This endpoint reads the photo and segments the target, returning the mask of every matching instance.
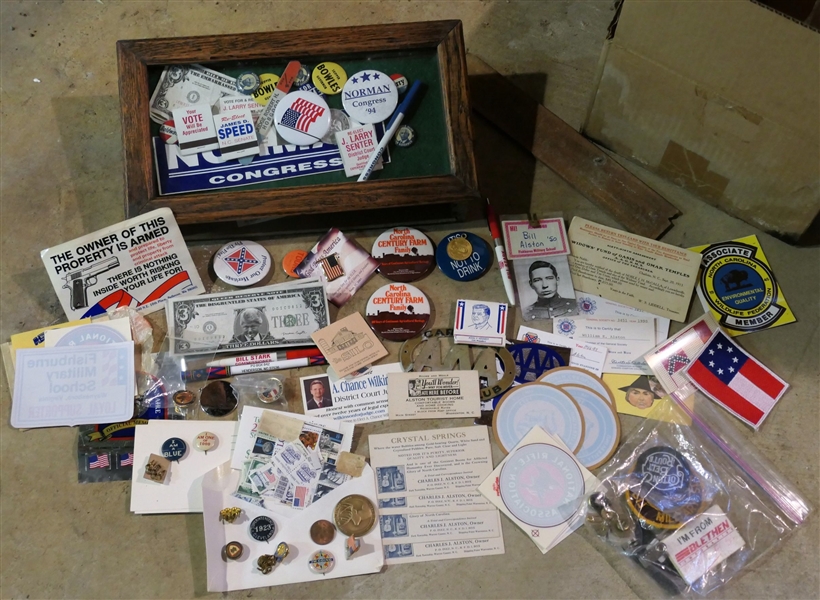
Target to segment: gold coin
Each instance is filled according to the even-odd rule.
[[[310,536],[314,543],[321,545],[325,545],[329,543],[334,539],[336,530],[334,526],[330,521],[324,520],[318,520],[310,527]]]
[[[376,513],[374,505],[369,499],[361,495],[355,494],[344,498],[336,505],[333,515],[333,519],[336,526],[341,532],[347,536],[352,536],[361,537],[370,531],[376,522]]]
[[[466,238],[460,237],[456,237],[449,242],[446,249],[449,257],[454,260],[466,260],[472,253],[472,245]]]

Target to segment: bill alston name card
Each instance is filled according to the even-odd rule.
[[[389,419],[417,419],[440,418],[475,417],[480,415],[480,396],[478,375],[477,371],[440,371],[436,372],[413,372],[389,373],[388,380]]]

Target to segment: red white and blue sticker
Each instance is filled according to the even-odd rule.
[[[270,255],[266,249],[258,243],[250,241],[234,241],[223,246],[214,256],[214,270],[219,279],[233,286],[245,287],[261,282],[270,271],[272,263]]]

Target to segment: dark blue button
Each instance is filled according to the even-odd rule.
[[[172,461],[179,461],[184,456],[187,451],[187,444],[181,438],[170,438],[163,443],[162,448],[162,455],[166,458]]]
[[[639,456],[636,466],[636,472],[640,478],[641,496],[649,499],[653,498],[660,498],[675,504],[688,500],[691,477],[691,467],[686,458],[679,452],[671,447],[663,446],[655,446],[645,451]],[[657,506],[662,509],[666,507]]]
[[[249,529],[249,531],[252,538],[258,541],[268,541],[275,535],[276,529],[275,523],[270,517],[264,516],[258,516],[252,520]]]
[[[492,253],[487,243],[481,238],[469,232],[456,232],[446,236],[438,245],[436,251],[436,261],[439,268],[446,276],[457,281],[473,281],[482,276],[489,268],[492,262]],[[466,240],[467,244],[462,241]]]

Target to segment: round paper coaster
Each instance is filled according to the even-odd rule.
[[[283,98],[277,106],[274,112],[274,123],[276,130],[283,139],[292,144],[301,145],[311,145],[321,140],[329,131],[331,124],[331,115],[330,110],[325,100],[315,94],[304,91],[296,91],[290,93]]]
[[[214,257],[213,267],[215,273],[219,279],[230,285],[242,287],[250,286],[262,281],[270,271],[272,262],[270,255],[265,248],[256,242],[248,241],[235,241],[227,244],[218,250]]]
[[[435,267],[435,252],[433,242],[423,233],[417,229],[397,227],[386,231],[379,235],[374,242],[371,253],[374,258],[379,261],[379,272],[389,280],[401,282],[411,282],[420,279],[429,273]]]
[[[429,302],[424,293],[413,285],[402,283],[384,285],[376,291],[369,299],[366,309],[366,318],[371,328],[383,338],[392,341],[403,341],[419,335],[425,328],[430,318],[431,311]]]
[[[436,261],[440,270],[448,277],[457,281],[473,281],[482,276],[489,268],[492,262],[492,253],[486,242],[478,236],[468,232],[456,232],[446,236],[438,245],[436,251]]]
[[[496,407],[493,418],[493,429],[496,440],[502,450],[507,453],[516,446],[525,435],[535,426],[539,426],[549,433],[560,438],[574,454],[581,448],[584,437],[584,418],[580,408],[571,396],[556,386],[535,382],[518,386],[506,392]]]
[[[575,367],[565,366],[567,367],[558,367],[550,370],[539,378],[539,382],[560,386],[567,384],[572,384],[581,385],[590,388],[602,396],[614,407],[615,401],[610,390],[603,380],[586,370]]]
[[[557,526],[571,518],[576,512],[585,495],[585,485],[583,473],[571,456],[561,448],[550,444],[537,443],[525,445],[515,450],[504,464],[499,475],[499,491],[506,508],[515,518],[532,527],[543,528]]]
[[[610,458],[617,448],[620,438],[620,423],[614,408],[604,397],[587,387],[574,384],[561,385],[561,389],[568,393],[579,405],[584,416],[585,428],[584,442],[576,454],[577,459],[588,469],[595,469],[603,464]]]

